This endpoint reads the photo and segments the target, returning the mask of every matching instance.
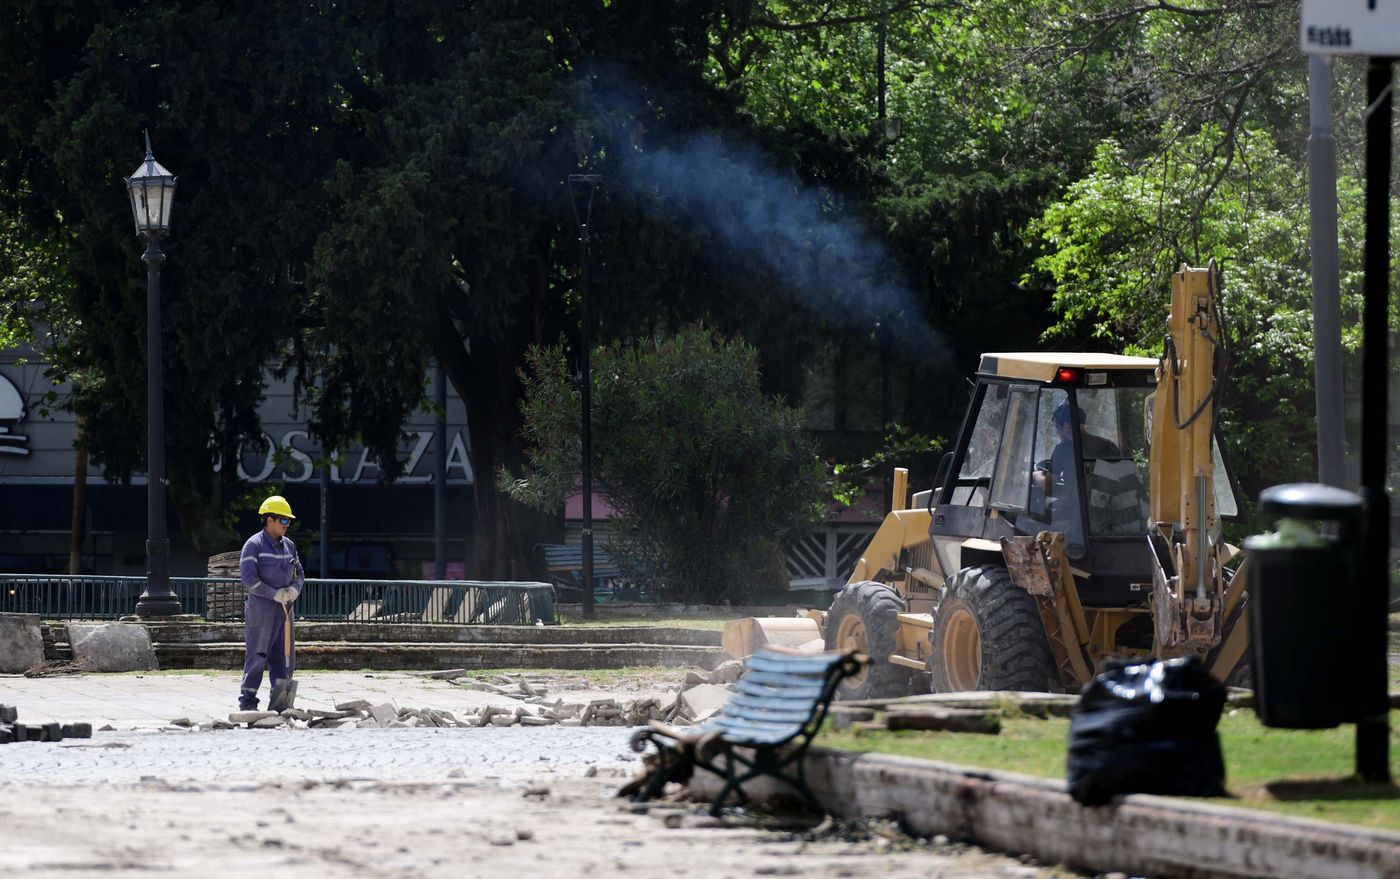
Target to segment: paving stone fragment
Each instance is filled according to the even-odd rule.
[[[742,660],[728,660],[719,665],[708,674],[708,683],[720,685],[735,683],[742,674],[744,667]]]
[[[313,716],[309,711],[293,708],[288,708],[279,713],[281,717],[299,720],[304,722],[311,720]]]
[[[315,708],[306,710],[313,718],[335,719],[339,719],[359,714],[357,712],[346,710],[338,710],[314,709]]]
[[[258,720],[250,724],[250,728],[261,729],[269,729],[278,728],[284,725],[284,722],[280,715],[274,714]]]
[[[174,726],[187,728],[193,726],[193,722],[189,718],[183,717],[170,720],[170,724]]]
[[[134,623],[115,622],[111,623],[67,623],[66,630],[75,664],[93,672],[117,672],[155,670],[158,666],[149,633],[145,626]]]
[[[369,710],[372,717],[378,722],[382,724],[386,724],[397,719],[398,713],[394,706],[390,703],[383,703],[378,705],[372,706]]]
[[[679,699],[686,709],[693,722],[701,722],[719,711],[729,699],[729,691],[721,686],[707,683],[699,685],[681,693]]]
[[[252,711],[245,711],[233,712],[228,715],[229,722],[236,724],[246,723],[250,724],[268,718],[277,717],[281,716],[275,712],[250,710]]]
[[[451,669],[431,672],[426,675],[428,678],[435,679],[453,681],[470,673],[467,669]]]
[[[17,674],[44,663],[43,641],[39,614],[0,613],[0,673]]]
[[[541,726],[554,725],[558,722],[552,719],[538,716],[531,716],[527,715],[519,717],[519,721],[522,726]]]
[[[336,711],[352,712],[350,711],[370,711],[371,705],[368,701],[362,700],[352,700],[345,702],[335,704]]]
[[[490,721],[491,725],[499,727],[508,727],[516,724],[517,720],[514,714],[499,713],[492,716]]]

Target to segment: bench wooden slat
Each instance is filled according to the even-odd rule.
[[[765,725],[731,720],[721,724],[719,728],[724,734],[725,739],[729,744],[742,746],[757,745],[780,745],[792,739],[797,732],[791,724],[779,725]]]
[[[795,655],[758,651],[746,660],[746,668],[758,671],[773,671],[788,674],[799,674],[812,675],[820,678],[829,672],[832,667],[842,661],[844,655],[837,652],[830,653]]]
[[[786,698],[807,700],[814,698],[820,694],[824,686],[823,682],[815,682],[808,686],[782,686],[770,685],[759,681],[743,678],[737,683],[735,692],[766,698]]]
[[[803,719],[811,714],[811,699],[780,698],[762,695],[736,692],[724,707],[725,714],[746,713],[801,712]]]
[[[791,675],[779,672],[767,671],[751,671],[744,674],[744,678],[749,679],[753,683],[778,689],[819,693],[823,687],[821,678],[814,679],[805,675]]]

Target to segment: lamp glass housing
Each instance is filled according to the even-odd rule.
[[[176,177],[165,168],[148,152],[145,160],[126,182],[131,203],[137,234],[168,233],[176,183]]]

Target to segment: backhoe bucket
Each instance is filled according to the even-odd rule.
[[[753,617],[731,620],[724,629],[722,640],[723,649],[730,657],[742,659],[753,653],[756,648],[765,645],[797,648],[822,639],[822,634],[816,620],[810,617]]]

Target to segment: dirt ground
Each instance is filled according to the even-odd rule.
[[[1067,876],[1071,874],[956,845],[912,841],[888,826],[839,828],[816,834],[776,831],[713,821],[699,806],[662,805],[638,814],[627,803],[609,798],[616,780],[595,778],[523,783],[461,779],[432,782],[340,781],[218,785],[170,784],[160,781],[100,788],[11,786],[0,807],[6,842],[0,848],[0,875],[71,877],[95,873],[219,877],[250,875],[456,877],[464,875],[541,876],[746,877],[772,875],[898,879]]]
[[[200,719],[226,714],[236,675],[163,673],[156,675],[77,675],[0,679],[0,701],[20,706],[21,718],[111,723],[91,739],[0,745],[0,876],[71,877],[105,874],[240,877],[272,871],[281,876],[540,876],[745,877],[775,875],[907,879],[1066,876],[1074,874],[940,840],[909,840],[890,822],[831,826],[814,833],[760,828],[748,812],[711,820],[702,804],[665,802],[639,807],[612,795],[642,767],[625,726],[564,726],[355,729],[198,730],[168,726],[168,717]],[[421,676],[379,672],[308,674],[303,683],[308,705],[353,697],[469,712],[476,706],[501,701],[499,695]],[[603,697],[625,700],[666,695],[686,674],[669,670],[663,677],[646,671],[592,680],[577,674],[540,675],[551,696],[580,702]]]

